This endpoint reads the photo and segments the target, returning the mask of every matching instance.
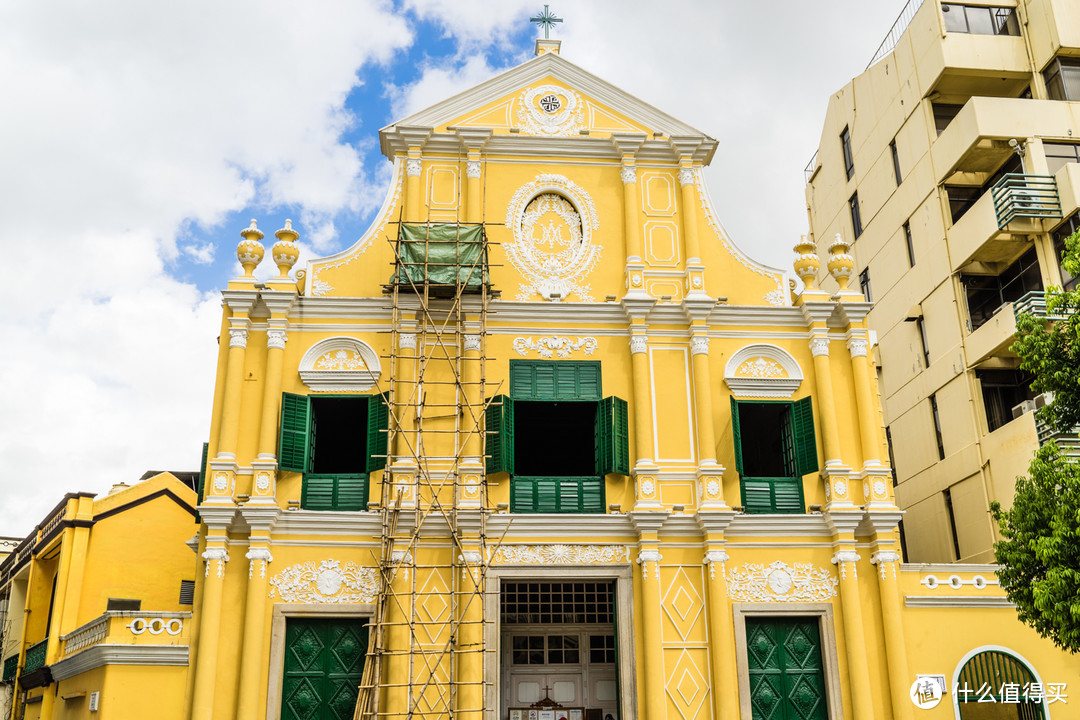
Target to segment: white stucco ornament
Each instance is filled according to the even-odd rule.
[[[550,84],[527,89],[522,92],[517,101],[517,118],[523,134],[546,136],[576,136],[584,126],[583,103],[575,91],[559,86]]]
[[[273,598],[277,593],[285,602],[312,603],[372,603],[379,593],[378,575],[376,568],[360,566],[350,562],[327,559],[317,564],[313,561],[290,566],[268,580],[271,587],[268,597]]]
[[[776,561],[767,566],[751,563],[731,569],[727,576],[729,595],[732,600],[739,602],[811,602],[826,601],[835,596],[838,580],[829,570],[816,567],[809,563],[795,563],[792,567],[781,561]]]

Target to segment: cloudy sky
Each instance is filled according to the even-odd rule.
[[[45,3],[0,1],[0,248],[6,276],[0,283],[0,388],[0,537],[28,533],[65,491],[105,492],[114,482],[133,482],[147,469],[195,469],[208,430],[222,287],[235,272],[237,234],[253,216],[268,235],[291,216],[307,257],[337,252],[361,235],[382,200],[391,167],[376,147],[378,128],[530,58],[537,31],[526,19],[543,8],[536,0],[250,0],[153,3],[131,0],[57,0]],[[903,5],[902,0],[743,1],[725,0],[563,0],[550,8],[566,21],[556,29],[564,57],[717,138],[720,146],[706,176],[720,216],[736,242],[762,261],[787,268],[795,240],[806,231],[802,171],[817,145],[828,96],[865,67]]]

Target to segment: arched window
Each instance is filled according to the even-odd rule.
[[[1025,661],[1002,649],[986,649],[971,655],[962,666],[955,680],[955,701],[959,720],[1045,720],[1044,703],[1045,688]]]

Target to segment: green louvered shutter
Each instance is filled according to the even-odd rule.
[[[538,399],[537,396],[535,372],[537,363],[510,361],[510,395],[516,399]],[[553,387],[554,383],[552,370],[550,385],[552,389],[550,392],[553,396]]]
[[[773,502],[773,511],[777,513],[783,513],[800,514],[804,512],[802,478],[789,478],[776,479],[772,480]]]
[[[596,473],[602,477],[610,473],[629,475],[629,444],[628,411],[626,401],[613,396],[604,399],[598,405],[595,429]]]
[[[599,363],[589,362],[575,364],[576,388],[576,397],[580,399],[600,399],[602,387],[601,382],[601,369]]]
[[[388,448],[388,406],[387,395],[383,393],[369,397],[367,401],[367,464],[366,469],[368,473],[385,468]]]
[[[743,472],[743,458],[739,416],[739,403],[732,397],[730,398],[731,412],[731,418],[736,470],[741,475]]]
[[[774,511],[771,482],[766,479],[740,477],[742,503],[746,513],[770,513]]]
[[[307,471],[309,452],[309,438],[311,413],[308,396],[283,393],[282,397],[280,431],[278,451],[279,468],[286,471],[303,472]]]
[[[319,475],[306,473],[303,480],[301,504],[302,508],[310,510],[335,510],[335,488],[337,481],[337,475]]]
[[[204,500],[206,470],[208,459],[208,450],[209,442],[203,443],[201,461],[199,468],[198,484],[197,489],[197,499],[200,503]]]
[[[514,474],[514,425],[513,400],[504,395],[498,395],[488,401],[485,415],[486,443],[486,473],[506,472]]]
[[[796,475],[801,476],[810,473],[817,472],[820,468],[818,462],[811,397],[807,397],[794,403],[792,407],[792,424],[794,433],[797,470]]]
[[[580,486],[580,511],[586,513],[601,513],[605,512],[605,484],[603,478],[596,479],[590,478],[586,478],[581,481]]]
[[[549,401],[566,400],[601,400],[601,380],[600,363],[591,361],[510,361],[510,395],[517,400]]]
[[[534,512],[545,513],[554,513],[559,511],[559,488],[560,480],[551,478],[538,478],[533,480],[535,501]]]
[[[537,363],[530,366],[532,373],[532,394],[530,399],[550,401],[560,397],[558,391],[559,384],[557,378],[557,366],[552,363]]]
[[[338,475],[336,479],[335,495],[333,503],[333,510],[365,510],[368,498],[368,476],[359,474],[352,475]]]

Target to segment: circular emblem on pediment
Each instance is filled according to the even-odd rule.
[[[792,577],[786,570],[780,569],[774,569],[769,574],[767,581],[768,586],[772,592],[778,595],[784,595],[788,593],[792,587],[793,583]]]
[[[517,118],[523,133],[527,135],[556,136],[574,136],[584,127],[583,112],[583,104],[578,95],[573,90],[555,85],[545,85],[524,90],[518,98]]]

